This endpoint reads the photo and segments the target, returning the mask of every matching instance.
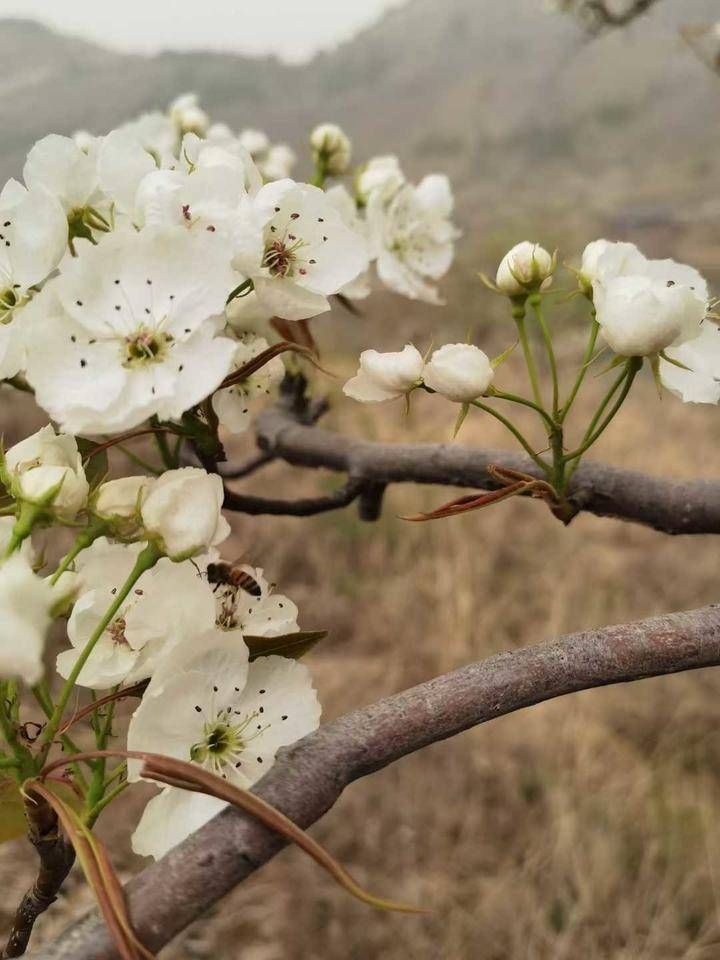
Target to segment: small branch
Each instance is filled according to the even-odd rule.
[[[224,509],[255,515],[309,516],[338,509],[350,505],[361,493],[364,486],[363,481],[350,478],[346,483],[329,495],[312,498],[306,498],[294,500],[275,499],[236,493],[225,488]]]
[[[354,480],[383,487],[393,483],[435,484],[480,490],[494,490],[499,486],[487,469],[494,465],[542,478],[539,469],[529,458],[513,451],[464,447],[458,444],[386,444],[355,439],[309,424],[305,416],[286,401],[269,408],[259,415],[255,424],[258,445],[267,453],[292,465],[307,468],[323,468],[346,474]],[[568,498],[575,512],[583,511],[642,524],[669,534],[720,534],[720,480],[674,480],[657,477],[596,462],[583,460],[574,474],[568,490]]]
[[[30,841],[36,849],[40,862],[39,872],[34,884],[24,896],[16,912],[8,941],[0,957],[13,958],[22,956],[26,950],[37,918],[55,902],[58,893],[73,865],[75,858],[74,848],[62,837],[56,814],[41,798],[35,797],[26,802]]]
[[[253,474],[267,464],[274,461],[274,455],[266,452],[261,452],[248,458],[242,463],[219,468],[219,475],[225,479],[238,479],[246,477]]]
[[[468,728],[541,702],[581,690],[720,664],[720,606],[716,605],[685,613],[673,614],[622,625],[568,635],[552,642],[497,655],[454,671],[340,718],[281,752],[274,766],[256,787],[255,792],[305,829],[330,809],[349,784],[435,742],[457,735]],[[130,915],[138,935],[150,949],[157,950],[283,848],[283,840],[250,817],[228,809],[130,882],[126,889]],[[116,954],[98,916],[92,913],[71,927],[54,945],[37,954],[36,960],[116,960]]]

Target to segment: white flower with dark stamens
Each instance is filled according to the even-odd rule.
[[[241,433],[248,429],[253,414],[261,404],[271,397],[284,376],[285,368],[281,358],[275,357],[243,381],[218,391],[212,397],[213,408],[221,425],[232,433]],[[240,335],[231,373],[239,369],[268,348],[268,343],[264,338],[249,334]]]
[[[367,246],[362,237],[348,228],[323,192],[315,187],[286,180],[264,185],[253,200],[248,215],[256,217],[263,229],[263,253],[260,265],[252,258],[235,257],[234,264],[238,270],[252,277],[259,301],[276,315],[289,320],[297,320],[311,317],[330,309],[327,297],[337,292],[366,269],[368,262]]]
[[[652,356],[670,347],[676,347],[699,336],[708,307],[708,289],[706,281],[694,268],[671,260],[650,260],[633,256],[630,265],[633,273],[605,274],[606,279],[595,281],[593,285],[593,301],[603,336],[613,351],[622,356]]]
[[[248,665],[248,652],[239,632],[210,634],[180,648],[174,648],[163,664],[159,665],[142,702],[132,718],[128,733],[128,749],[157,753],[192,762],[242,788],[249,788],[272,766],[278,749],[317,729],[321,710],[307,667],[296,661],[276,656],[262,657]],[[223,804],[209,804],[203,795],[183,792],[172,789],[165,790],[148,805],[132,839],[135,852],[159,858],[222,808]],[[129,762],[129,779],[139,779],[139,762]]]
[[[214,592],[216,603],[216,625],[220,630],[241,630],[244,635],[251,636],[273,637],[298,632],[298,609],[294,602],[284,595],[273,593],[273,587],[264,576],[262,568],[254,568],[248,565],[243,565],[239,569],[248,574],[257,584],[261,592],[259,597],[255,597],[243,589],[228,585],[214,586]],[[203,569],[203,564],[198,561],[198,565]]]
[[[232,340],[216,335],[227,295],[237,281],[222,245],[205,232],[196,235],[180,228],[146,229],[140,232],[117,232],[64,266],[62,273],[26,309],[34,309],[27,374],[41,406],[70,432],[85,434],[113,433],[132,428],[153,415],[171,421],[212,393],[228,373],[236,347]]]
[[[215,598],[208,584],[198,576],[191,562],[176,564],[164,559],[141,577],[111,623],[102,635],[83,668],[77,682],[81,686],[104,690],[122,682],[133,683],[151,676],[155,666],[165,649],[185,639],[194,640],[212,626],[215,613]],[[61,676],[67,677],[119,589],[128,577],[143,545],[110,543],[102,537],[78,557],[77,570],[80,591],[68,623],[68,637],[73,647],[59,654],[56,667]]]
[[[706,318],[697,337],[667,348],[666,355],[682,364],[686,370],[664,359],[660,359],[659,372],[661,383],[672,393],[689,403],[705,403],[716,404],[720,402],[720,326]]]
[[[0,194],[0,379],[15,376],[25,365],[25,333],[23,321],[23,309],[32,295],[32,288],[42,283],[57,266],[66,251],[68,239],[68,225],[63,209],[57,200],[44,190],[36,189],[29,191],[15,180],[9,180]]]
[[[52,620],[51,611],[54,601],[54,593],[49,583],[35,574],[27,556],[22,550],[3,561],[0,567],[0,621],[2,625],[0,632],[0,678],[20,679],[29,685],[37,683],[43,676],[43,655],[46,636]]]
[[[454,241],[459,234],[450,221],[453,205],[453,200],[448,178],[440,175],[426,176],[417,187],[407,184],[403,186],[388,200],[381,188],[370,194],[367,204],[367,219],[373,252],[377,259],[377,269],[380,279],[392,290],[410,298],[440,305],[442,301],[432,281],[437,281],[446,273],[452,263],[454,252]]]
[[[347,381],[343,388],[344,395],[361,402],[382,402],[396,399],[407,394],[420,384],[425,363],[423,357],[414,345],[408,343],[402,351],[382,353],[375,350],[367,350],[362,352],[359,359],[360,365],[356,376]]]
[[[216,474],[210,474],[200,468],[186,467],[167,471],[154,481],[141,503],[141,515],[147,536],[156,541],[166,555],[176,561],[203,554],[210,548],[225,540],[230,533],[230,528],[222,513],[224,490],[221,478]]]
[[[53,426],[49,424],[34,434],[10,448],[4,455],[3,471],[11,494],[18,500],[45,506],[55,515],[66,521],[72,521],[87,502],[89,487],[75,437],[67,434],[56,434]]]
[[[485,394],[492,383],[494,371],[491,361],[482,350],[470,343],[445,344],[434,352],[423,370],[423,380],[426,386],[448,399],[456,402],[467,403]]]

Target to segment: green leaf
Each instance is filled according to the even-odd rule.
[[[107,448],[97,453],[93,452],[101,445],[93,441],[82,437],[78,437],[77,442],[78,448],[82,458],[85,470],[86,477],[91,489],[94,489],[104,481],[108,473],[108,457]]]
[[[250,650],[250,661],[262,656],[278,655],[293,659],[299,659],[307,653],[320,641],[328,635],[328,631],[321,631],[311,632],[303,631],[272,637],[244,636],[244,640]]]

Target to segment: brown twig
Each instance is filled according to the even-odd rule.
[[[683,613],[677,613],[628,624],[573,634],[549,643],[501,654],[462,668],[340,718],[283,751],[254,792],[305,829],[329,810],[348,784],[430,744],[451,737],[471,727],[527,707],[581,690],[720,664],[720,605]],[[284,842],[247,815],[227,810],[129,883],[126,889],[130,915],[138,934],[151,949],[158,949],[279,851]],[[38,954],[36,960],[115,960],[116,955],[99,918],[92,913],[69,929],[54,945]]]
[[[54,903],[61,888],[74,863],[75,855],[72,845],[67,842],[60,831],[57,815],[42,798],[36,796],[26,801],[29,838],[36,850],[40,861],[38,875],[33,885],[25,894],[16,912],[9,937],[0,958],[14,958],[22,956],[26,951],[36,919]]]

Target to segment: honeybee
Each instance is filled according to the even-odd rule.
[[[254,598],[259,599],[262,595],[262,589],[259,583],[250,574],[243,570],[235,563],[229,563],[225,561],[221,561],[208,564],[206,574],[208,583],[213,584],[215,593],[222,585],[237,590],[241,589]]]

